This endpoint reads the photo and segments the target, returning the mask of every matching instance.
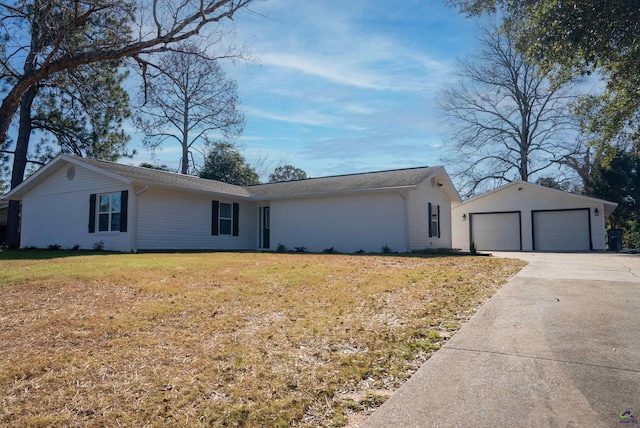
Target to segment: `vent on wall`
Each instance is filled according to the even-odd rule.
[[[73,179],[75,175],[75,169],[73,166],[69,166],[66,172],[66,176],[68,180],[73,180]]]

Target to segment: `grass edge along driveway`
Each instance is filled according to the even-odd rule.
[[[486,257],[362,256],[302,254],[214,253],[146,254],[96,254],[34,251],[0,253],[0,401],[0,426],[343,426],[381,404],[396,389],[502,285],[524,265],[522,261]]]

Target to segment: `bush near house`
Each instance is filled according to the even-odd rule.
[[[475,257],[365,256],[315,254],[194,253],[184,254],[115,254],[33,250],[0,252],[0,391],[0,426],[340,426],[378,406],[457,330],[496,289],[523,266],[523,261]]]

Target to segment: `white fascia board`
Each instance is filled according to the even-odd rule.
[[[131,184],[131,180],[121,176],[78,161],[71,157],[61,154],[41,168],[35,173],[29,177],[20,184],[5,195],[5,199],[10,200],[21,200],[20,198],[27,192],[54,171],[56,166],[61,162],[69,163],[110,177],[128,184]]]

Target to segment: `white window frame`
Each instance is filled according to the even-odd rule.
[[[122,219],[121,217],[117,228],[112,229],[113,224],[112,223],[113,214],[117,214],[121,216],[122,205],[121,192],[114,192],[110,193],[97,194],[97,208],[97,233],[105,233],[120,232],[120,230]],[[100,220],[103,215],[106,215],[108,219],[107,228],[106,230],[102,230],[101,226],[102,224]],[[108,209],[105,211],[102,210],[102,197],[108,197]],[[112,201],[115,196],[120,200],[119,205],[119,209],[116,211],[113,207]]]
[[[219,235],[233,235],[233,204],[231,203],[219,202],[219,216],[218,220],[219,224]],[[222,213],[223,209],[223,205],[229,206],[229,217],[223,217]],[[228,221],[229,227],[228,233],[223,231],[223,221]]]

